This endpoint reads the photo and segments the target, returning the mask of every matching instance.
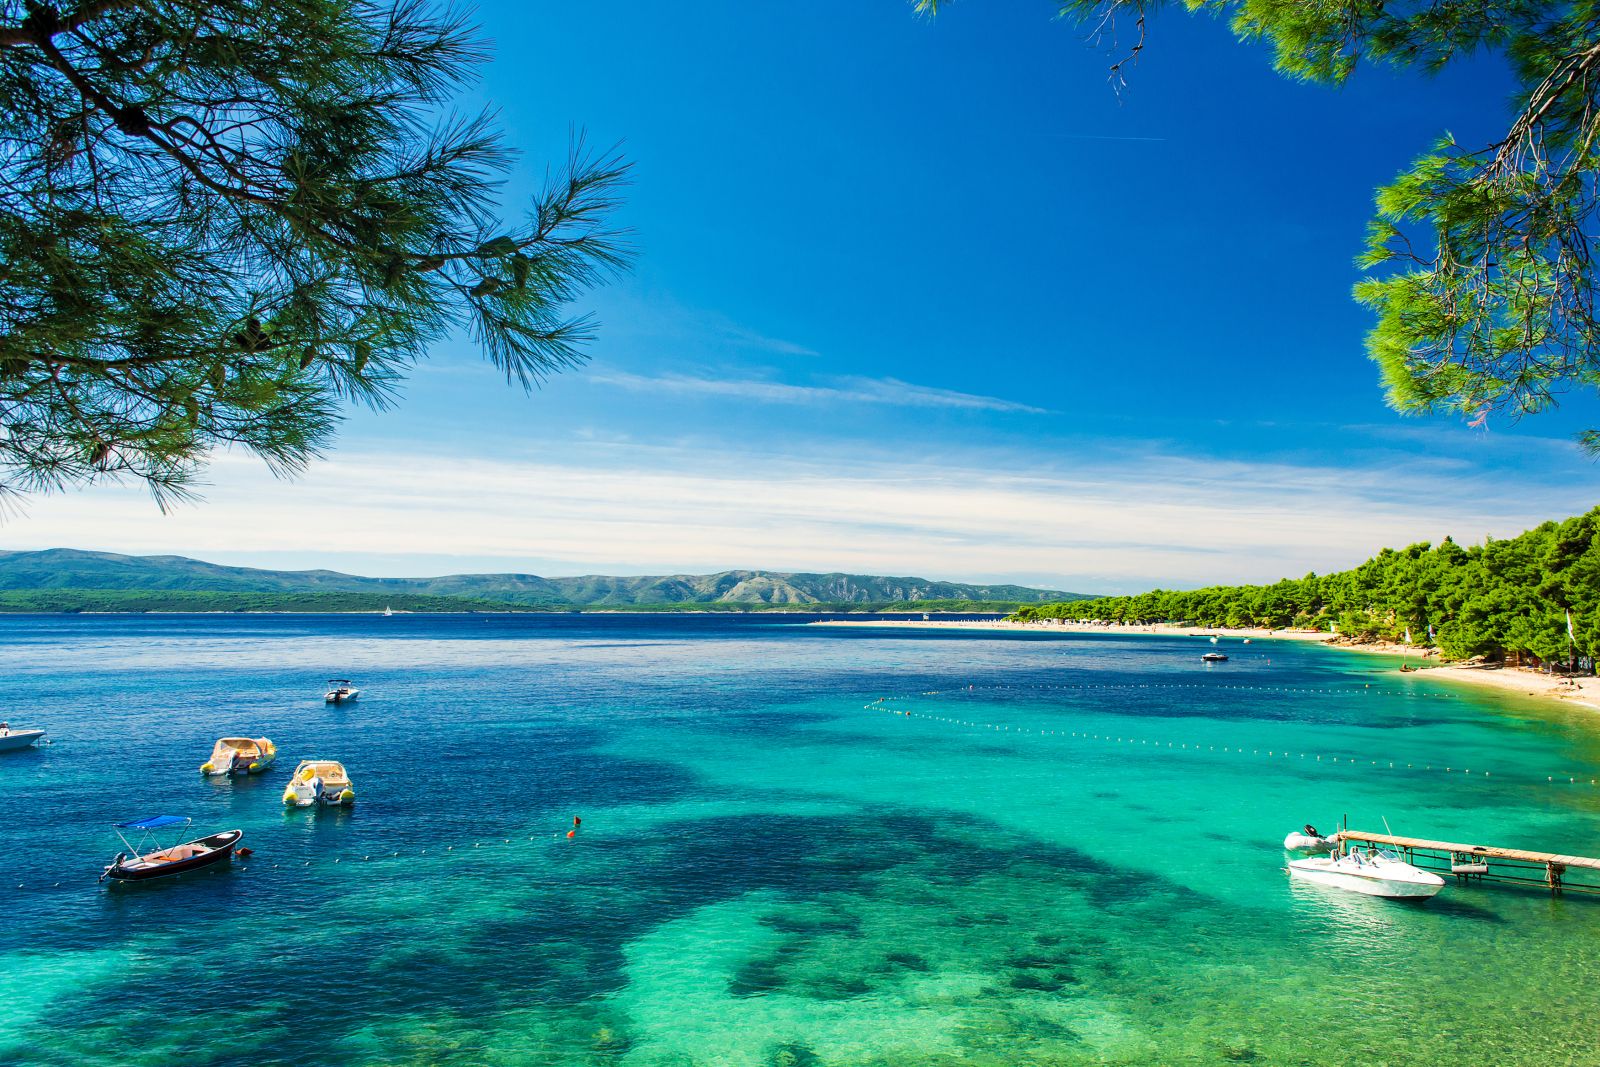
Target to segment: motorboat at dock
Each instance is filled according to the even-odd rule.
[[[283,795],[283,802],[286,807],[295,808],[338,805],[349,806],[354,803],[355,797],[352,784],[343,765],[337,761],[325,760],[304,760],[298,765]]]
[[[103,871],[101,878],[110,878],[116,881],[138,881],[181,874],[228,862],[242,834],[241,830],[229,830],[202,838],[161,845],[159,839],[161,832],[171,830],[175,837],[182,837],[192,822],[190,818],[174,816],[155,816],[114,825],[113,829],[126,848]],[[124,831],[141,833],[137,843],[131,842]]]
[[[1445,886],[1444,878],[1405,862],[1395,853],[1386,849],[1366,848],[1342,852],[1336,849],[1323,856],[1292,860],[1286,865],[1290,875],[1303,880],[1378,897],[1393,899],[1429,899]]]
[[[217,741],[209,758],[199,769],[203,775],[255,774],[267,770],[275,760],[276,750],[273,742],[265,738],[223,737]]]

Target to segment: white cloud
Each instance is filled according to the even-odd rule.
[[[271,564],[285,552],[337,561],[345,569],[396,574],[381,560],[427,556],[441,561],[472,559],[474,569],[534,570],[548,574],[701,571],[738,567],[907,574],[956,580],[1006,580],[1026,575],[1039,584],[1099,590],[1273,579],[1344,568],[1381,547],[1453,535],[1465,542],[1513,534],[1546,518],[1576,513],[1589,506],[1578,487],[1523,488],[1514,497],[1495,493],[1489,479],[1419,465],[1407,471],[1201,460],[1137,449],[1096,449],[1056,464],[1015,456],[830,456],[801,461],[783,456],[614,443],[590,445],[570,459],[452,457],[394,453],[342,452],[295,483],[277,482],[245,458],[221,457],[206,502],[162,517],[140,490],[106,489],[33,500],[25,516],[0,527],[0,542],[13,549],[70,546],[139,553],[175,552],[228,562]]]
[[[808,405],[841,403],[874,404],[900,407],[955,409],[992,412],[1045,414],[1045,409],[1006,399],[912,384],[891,378],[878,379],[855,377],[841,379],[836,386],[808,386],[762,380],[709,378],[678,374],[646,376],[613,370],[599,370],[587,375],[588,382],[613,385],[640,392],[734,398],[753,402]]]

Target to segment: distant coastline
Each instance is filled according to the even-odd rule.
[[[1056,633],[1159,635],[1199,637],[1213,635],[1234,639],[1310,641],[1351,651],[1404,657],[1425,670],[1428,678],[1503,690],[1600,710],[1600,677],[1560,678],[1533,670],[1485,665],[1439,662],[1436,651],[1392,642],[1353,642],[1327,632],[1301,629],[1227,628],[1145,624],[1106,625],[1055,620],[1048,622],[1010,620],[819,620],[809,625],[825,627],[868,627]]]

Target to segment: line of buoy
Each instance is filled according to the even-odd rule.
[[[1147,745],[1172,749],[1176,744],[1178,751],[1202,751],[1202,744],[1182,742],[1129,738],[1107,734],[1037,728],[970,720],[889,706],[891,702],[909,700],[913,697],[879,697],[863,706],[863,710],[877,710],[900,716],[970,728],[1012,732],[1047,737]],[[1446,765],[1440,770],[1433,764],[1424,764],[1420,769],[1413,763],[1406,763],[1404,770],[1475,776],[1471,769]],[[1214,745],[1204,746],[1204,751],[1242,755],[1246,752],[1242,746]],[[1341,757],[1337,755],[1301,752],[1298,757],[1319,762],[1325,759],[1332,763],[1340,763]],[[1479,776],[1514,783],[1517,779],[1482,771]],[[1290,752],[1269,748],[1267,758],[1290,758]],[[1362,758],[1346,755],[1342,759],[1345,764],[1353,766],[1362,762]],[[1582,785],[1584,780],[1578,776],[1565,776],[1569,785]],[[1380,760],[1367,758],[1365,762],[1372,767],[1380,767]],[[1385,760],[1388,769],[1400,769],[1393,760]],[[1561,776],[1547,776],[1547,783],[1556,784]],[[1586,781],[1591,787],[1600,784],[1600,779],[1591,778]],[[1262,755],[1258,747],[1249,751],[1255,756]],[[1523,779],[1532,783],[1536,779]]]
[[[526,836],[526,842],[530,843],[540,840],[561,840],[563,835],[559,830],[546,836],[535,834]],[[575,838],[576,829],[581,823],[581,818],[574,816],[573,829],[565,833],[565,838]],[[42,884],[32,887],[36,890],[59,888],[62,883],[58,881],[47,887]],[[340,864],[345,857],[354,860],[355,856],[335,856],[330,858],[332,864]],[[379,854],[379,859],[400,857],[403,850],[392,850],[387,858]],[[247,871],[251,865],[237,862],[233,865],[240,871]],[[370,862],[373,858],[372,854],[365,854],[360,857],[361,862]],[[301,861],[301,868],[312,866],[314,861],[309,859]],[[280,869],[281,865],[276,862],[265,866],[273,870]],[[505,838],[501,843],[505,845],[513,845],[514,838]],[[27,890],[27,883],[17,883],[17,890]],[[484,847],[485,842],[473,842],[473,848]],[[417,854],[424,855],[428,853],[428,848],[421,848]],[[454,845],[446,845],[446,852],[454,851]],[[493,848],[497,842],[489,841],[487,845]],[[235,860],[244,858],[235,853]],[[322,863],[329,859],[324,857]]]
[[[957,693],[1003,691],[1057,691],[1198,690],[1221,692],[1275,693],[1293,695],[1338,695],[1354,693],[1367,694],[1371,688],[1371,683],[1334,687],[1306,687],[1192,683],[1029,683],[1017,685],[969,685],[953,689],[921,691],[917,696],[947,696]],[[1398,690],[1384,695],[1405,699],[1429,699],[1452,700],[1461,699],[1458,694]]]

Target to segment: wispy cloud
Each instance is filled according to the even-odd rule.
[[[8,548],[71,546],[144,553],[177,552],[230,562],[270,564],[291,547],[303,563],[337,561],[343,569],[396,573],[381,561],[428,556],[439,571],[463,569],[447,561],[471,559],[474,569],[530,570],[547,574],[706,571],[735,567],[872,572],[971,580],[1029,579],[1035,583],[1096,591],[1273,579],[1348,567],[1380,547],[1453,536],[1464,542],[1512,535],[1542,520],[1583,511],[1591,503],[1576,486],[1524,484],[1515,495],[1495,492],[1492,477],[1418,465],[1405,469],[1212,460],[1139,446],[1102,447],[1054,456],[1008,454],[821,454],[806,459],[725,449],[648,446],[625,442],[590,444],[568,459],[342,452],[295,483],[276,482],[248,460],[223,456],[205,503],[164,517],[136,490],[99,490],[37,500],[6,530]]]
[[[1069,140],[1100,141],[1135,142],[1142,142],[1159,143],[1166,142],[1168,138],[1160,137],[1122,135],[1105,135],[1058,133],[1053,135],[1058,139]]]
[[[609,305],[601,314],[606,335],[610,337],[634,336],[716,349],[751,350],[789,356],[813,357],[819,354],[807,345],[772,336],[739,322],[716,310],[688,307],[668,297],[615,291],[609,298]]]
[[[599,370],[591,374],[587,380],[642,392],[733,398],[756,402],[807,405],[848,403],[920,408],[938,408],[993,412],[1043,414],[1046,409],[1007,399],[918,385],[891,378],[843,378],[835,385],[801,385],[753,379],[725,379],[675,374],[644,376],[616,370]]]

